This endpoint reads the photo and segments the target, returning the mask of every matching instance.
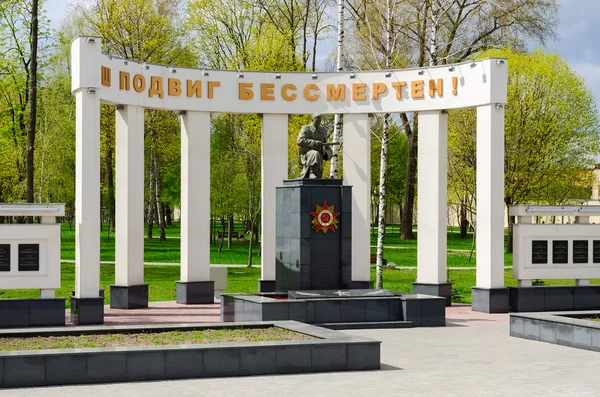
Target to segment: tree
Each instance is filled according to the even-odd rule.
[[[590,192],[584,188],[590,185],[596,155],[600,152],[600,122],[593,95],[586,87],[582,78],[569,69],[568,64],[557,55],[537,50],[530,54],[520,53],[508,49],[485,52],[482,57],[492,56],[508,58],[509,83],[507,103],[505,107],[505,177],[504,201],[507,207],[514,204],[533,203],[558,204],[575,199],[588,199]],[[464,195],[474,191],[474,162],[474,145],[467,149],[461,144],[475,133],[472,113],[459,112],[450,114],[455,119],[451,124],[451,136],[464,136],[449,141],[449,157],[460,161],[461,166],[455,168],[453,174],[462,172],[472,175],[470,185],[466,182]],[[512,225],[514,218],[509,224],[508,252],[512,252]]]
[[[0,52],[4,55],[0,61],[0,93],[7,113],[15,150],[24,153],[14,157],[18,174],[19,182],[25,181],[25,198],[27,202],[34,202],[34,158],[36,126],[38,75],[38,43],[48,35],[44,28],[46,21],[41,14],[42,24],[42,30],[39,23],[40,15],[39,10],[42,4],[37,0],[20,1],[8,0],[0,3]],[[31,222],[32,218],[27,219]]]
[[[183,17],[177,13],[181,4],[181,0],[91,0],[80,5],[79,10],[82,15],[85,33],[91,33],[103,37],[105,50],[113,55],[142,62],[196,66],[189,43],[185,39]],[[147,140],[145,147],[149,149],[146,156],[148,173],[148,238],[152,238],[152,228],[154,223],[159,224],[161,241],[165,240],[165,228],[166,224],[165,207],[161,194],[164,184],[161,178],[161,172],[164,164],[171,164],[168,156],[172,151],[163,150],[158,154],[159,139],[167,139],[170,143],[168,147],[173,149],[174,135],[170,132],[179,131],[176,113],[149,110],[145,128]],[[114,138],[111,133],[113,127],[104,122],[106,127],[102,131],[105,142],[106,177],[109,209],[114,208],[114,194],[113,179],[110,171],[113,167],[114,145]]]
[[[343,46],[345,30],[344,29],[344,0],[338,0],[338,33],[337,46],[336,69],[339,73],[344,70],[343,62]],[[338,144],[333,147],[333,153],[330,164],[330,178],[338,178],[338,162],[340,147]],[[339,143],[342,132],[342,116],[339,114],[335,114],[334,129],[332,143]]]
[[[38,0],[32,0],[31,7],[31,27],[29,77],[30,75],[29,88],[30,104],[27,137],[27,155],[26,159],[27,167],[27,179],[26,200],[29,204],[34,202],[34,154],[37,114],[37,84],[38,62],[37,58],[38,52],[38,35],[39,31],[38,22],[38,14],[39,4]],[[33,217],[29,217],[28,223],[33,223]]]
[[[392,7],[397,18],[392,18],[393,37],[399,37],[403,43],[402,48],[404,67],[420,67],[459,62],[469,59],[480,51],[505,44],[515,48],[521,48],[527,40],[532,39],[542,42],[549,37],[553,37],[557,19],[557,8],[555,0],[503,0],[497,1],[473,0],[396,0]],[[412,230],[416,175],[417,171],[418,117],[411,118],[406,114],[400,114],[409,143],[409,153],[406,176],[406,191],[403,204],[401,238],[406,239],[414,238]],[[382,2],[381,0],[355,0],[348,3],[355,22],[355,28],[359,33],[356,37],[364,43],[362,48],[372,48],[380,54],[386,54],[381,50],[385,47],[381,32],[385,30],[381,23],[384,19],[375,19],[370,17]]]
[[[475,214],[476,180],[475,170],[476,166],[476,112],[473,108],[465,110],[457,110],[449,112],[448,125],[448,202],[453,203],[458,203],[458,218],[461,238],[466,238],[469,225]]]

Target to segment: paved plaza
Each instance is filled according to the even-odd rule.
[[[344,331],[382,341],[382,369],[378,371],[327,373],[315,374],[203,379],[20,389],[0,390],[1,397],[24,396],[86,396],[132,397],[137,396],[216,396],[220,397],[249,396],[345,396],[549,396],[600,396],[600,354],[593,352],[508,337],[508,314],[491,315],[472,312],[469,306],[455,306],[447,310],[448,326],[441,328],[428,328]],[[209,312],[215,308],[206,308]]]

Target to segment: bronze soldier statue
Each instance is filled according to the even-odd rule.
[[[323,170],[323,160],[330,160],[333,154],[330,145],[326,142],[327,138],[327,133],[321,125],[321,114],[314,114],[312,120],[311,124],[303,126],[298,134],[297,143],[299,147],[299,153],[301,162],[303,166],[301,173],[300,178],[322,178]]]

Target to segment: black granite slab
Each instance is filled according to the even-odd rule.
[[[288,291],[288,297],[291,299],[312,299],[335,298],[359,298],[370,297],[391,296],[395,296],[395,294],[385,289],[350,289],[346,290],[319,290],[297,291]]]
[[[315,291],[321,296],[312,296],[308,298],[287,298],[286,293],[246,294],[222,294],[221,307],[221,321],[251,321],[296,320],[311,324],[325,325],[336,324],[352,324],[351,328],[360,328],[360,324],[364,324],[366,329],[389,323],[408,322],[413,326],[445,326],[445,298],[436,296],[407,293],[398,293],[391,291],[383,290],[386,296],[366,295],[352,297],[346,296],[325,296],[329,293],[338,291]],[[364,290],[364,294],[378,290]],[[305,291],[309,293],[314,291]]]

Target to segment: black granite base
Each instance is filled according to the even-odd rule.
[[[472,311],[487,313],[509,313],[509,292],[508,288],[496,288],[488,289],[484,288],[472,287]]]
[[[591,285],[589,286],[546,286],[524,287],[509,287],[509,298],[510,310],[513,312],[533,312],[556,311],[599,310],[600,310],[600,285]]]
[[[451,297],[452,293],[451,288],[451,284],[447,283],[435,284],[413,282],[413,293],[429,295],[438,296],[446,298],[446,306],[451,306]]]
[[[350,336],[340,332],[295,322],[269,322],[271,323],[227,324],[220,323],[185,325],[181,324],[107,327],[63,327],[60,331],[53,329],[45,332],[38,329],[25,330],[27,336],[52,336],[92,334],[109,334],[149,332],[188,331],[265,328],[274,327],[312,336],[312,340],[229,343],[216,345],[202,344],[162,346],[141,346],[110,348],[39,350],[12,352],[0,352],[0,388],[144,381],[218,377],[230,377],[335,371],[371,370],[380,369],[381,342],[356,335]],[[24,336],[23,331],[8,333],[0,330],[0,337]],[[56,389],[56,395],[61,395],[60,389]]]
[[[341,179],[298,179],[283,181],[283,186],[276,188],[276,291],[322,289],[320,290],[352,289],[352,186],[343,186]],[[317,207],[324,207],[326,202],[329,211],[334,210],[328,215],[324,215],[330,222],[327,227],[317,221]]]
[[[354,289],[373,289],[374,287],[374,281],[352,281],[351,284],[351,288]]]
[[[567,312],[539,313],[518,313],[510,314],[510,336],[515,337],[565,346],[593,351],[600,352],[600,323],[586,319],[599,317],[600,313],[596,311],[571,311]]]
[[[271,294],[222,294],[221,305],[221,320],[225,322],[254,321],[270,321],[293,320],[311,324],[364,323],[366,328],[373,323],[409,322],[414,326],[445,326],[445,298],[434,296],[396,293],[392,296],[370,297],[333,297],[329,298],[315,297],[308,299],[289,299],[285,293],[273,293]]]
[[[208,281],[188,282],[176,281],[176,302],[180,304],[210,304],[214,303],[214,281]]]
[[[71,297],[71,322],[76,325],[96,325],[104,323],[104,298],[100,297],[96,298],[79,298]]]
[[[148,284],[143,284],[141,285],[122,286],[116,285],[110,285],[110,308],[115,309],[133,309],[148,308]]]
[[[0,299],[0,328],[17,328],[43,326],[65,326],[65,298],[53,298],[51,299]]]
[[[275,292],[276,290],[276,284],[275,280],[259,280],[259,293]]]

